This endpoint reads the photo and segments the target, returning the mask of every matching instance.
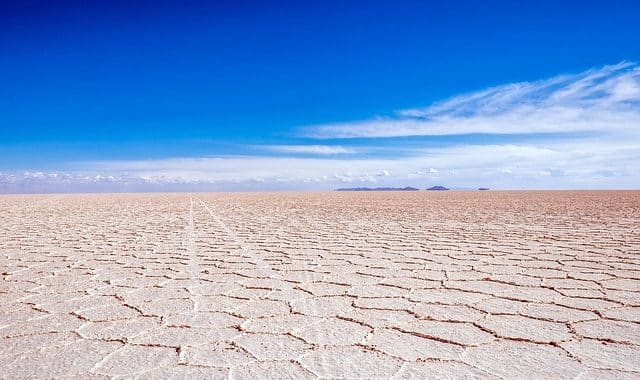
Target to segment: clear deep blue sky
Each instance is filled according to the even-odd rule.
[[[296,144],[302,141],[295,131],[302,126],[367,119],[399,110],[425,106],[448,97],[506,83],[537,80],[623,61],[640,62],[640,1],[532,1],[525,5],[515,1],[454,1],[278,2],[153,1],[101,2],[4,2],[0,14],[0,170],[54,167],[58,162],[130,159],[229,154],[253,144]],[[341,144],[358,145],[356,139]]]

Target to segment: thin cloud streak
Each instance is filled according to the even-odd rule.
[[[623,62],[619,64],[588,71],[579,74],[558,76],[547,80],[510,84],[452,98],[427,107],[399,111],[395,116],[368,120],[305,127],[302,132],[305,136],[317,139],[338,138],[375,138],[409,136],[461,135],[468,134],[518,134],[579,132],[630,133],[637,134],[640,123],[640,67],[634,63]]]
[[[314,127],[306,130],[316,138],[338,138],[359,137],[380,138],[384,148],[355,141],[352,146],[314,144],[316,139],[308,140],[309,144],[249,146],[264,153],[242,156],[183,157],[143,160],[110,160],[69,163],[59,170],[0,173],[0,192],[85,190],[90,191],[229,190],[328,190],[336,187],[364,185],[428,187],[437,184],[460,188],[486,187],[508,189],[640,188],[640,88],[640,67],[632,63],[622,63],[573,75],[564,75],[537,82],[510,84],[452,98],[425,108],[405,110],[388,119]],[[435,148],[407,147],[384,137],[429,135],[460,135],[483,133],[507,135],[500,143],[477,142],[473,143],[449,142]],[[544,132],[548,135],[542,139],[533,136]],[[520,137],[508,137],[516,132]]]
[[[68,186],[73,182],[81,184],[86,188],[115,189],[120,185],[125,190],[133,187],[160,189],[175,185],[184,189],[192,185],[202,186],[201,190],[234,189],[260,189],[283,190],[310,189],[328,190],[345,184],[358,185],[376,184],[393,186],[408,185],[424,187],[436,184],[467,188],[485,187],[515,189],[520,188],[632,188],[640,186],[640,168],[633,164],[640,161],[640,141],[630,141],[604,146],[596,139],[584,140],[567,143],[550,142],[543,145],[521,144],[479,145],[461,145],[425,150],[414,156],[384,159],[262,156],[236,156],[120,161],[105,161],[78,163],[73,165],[75,171],[59,172],[29,172],[13,174],[0,174],[0,183],[6,190],[27,185],[54,188],[60,185]]]
[[[354,154],[358,152],[357,150],[341,146],[329,145],[260,145],[255,147],[259,149],[262,149],[273,152],[297,154],[326,155],[350,154]]]

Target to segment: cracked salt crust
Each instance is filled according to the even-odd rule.
[[[640,378],[640,192],[466,192],[416,193],[205,194],[0,196],[0,279],[0,378],[191,378],[195,379],[430,378]]]

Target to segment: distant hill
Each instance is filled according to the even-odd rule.
[[[487,191],[491,189],[485,187],[481,187],[477,189],[480,191]]]
[[[354,188],[339,188],[334,191],[418,191],[419,189],[411,187],[396,188],[394,187],[379,187],[375,188],[361,187],[358,187]]]
[[[428,188],[425,190],[432,191],[444,191],[449,190],[449,188],[442,186],[435,186]]]

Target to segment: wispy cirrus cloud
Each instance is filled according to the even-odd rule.
[[[517,134],[591,132],[614,133],[637,133],[640,125],[640,66],[634,63],[624,62],[619,64],[586,71],[578,74],[557,76],[546,80],[508,84],[454,97],[427,107],[403,110],[392,116],[359,121],[311,126],[303,128],[302,134],[316,139],[335,138],[376,138],[406,136],[421,136],[483,134]]]
[[[451,98],[424,108],[403,110],[388,118],[308,127],[303,131],[312,138],[300,139],[301,144],[251,145],[247,155],[222,155],[202,157],[174,157],[140,160],[106,160],[68,163],[57,170],[36,170],[0,173],[0,192],[47,191],[106,191],[330,189],[347,184],[351,186],[368,185],[425,187],[439,184],[461,188],[489,187],[496,188],[638,188],[640,184],[640,94],[640,65],[626,62],[570,75],[563,75],[541,81],[509,84]],[[426,138],[440,141],[436,144],[420,144],[424,139],[416,136],[440,136],[469,134],[501,135],[499,140],[486,137],[470,139]],[[346,144],[318,144],[318,139],[343,139],[348,138],[376,138],[375,145],[369,140],[353,140]]]
[[[354,149],[336,145],[261,145],[255,147],[257,148],[272,152],[282,153],[299,154],[322,155],[354,154],[358,151]]]

